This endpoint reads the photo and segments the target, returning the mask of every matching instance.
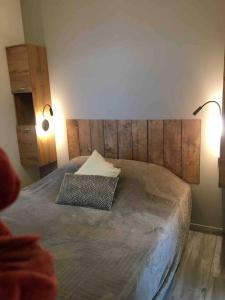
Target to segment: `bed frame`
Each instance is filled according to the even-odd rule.
[[[102,155],[108,158],[118,158],[149,162],[164,166],[182,179],[189,183],[200,184],[200,151],[201,129],[201,122],[197,119],[169,120],[81,120],[67,119],[67,126],[68,148],[70,159],[82,155],[90,155],[94,149],[98,150]]]

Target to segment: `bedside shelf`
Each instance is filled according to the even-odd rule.
[[[17,120],[17,133],[21,164],[26,167],[30,167],[33,166],[48,170],[48,166],[56,165],[57,160],[55,142],[55,137],[53,132],[47,133],[45,131],[44,139],[37,130],[37,124],[40,128],[40,117],[42,114],[43,107],[47,104],[51,104],[51,100],[46,50],[44,47],[28,44],[23,45],[12,46],[6,48],[7,57],[11,88],[14,98]]]
[[[34,109],[32,93],[21,93],[17,94],[14,94],[15,103],[17,119],[17,124],[20,125],[35,125],[36,121],[35,120],[35,113]]]

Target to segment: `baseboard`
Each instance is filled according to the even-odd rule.
[[[198,231],[200,232],[214,234],[219,235],[223,235],[224,233],[224,232],[223,228],[216,227],[204,225],[193,223],[190,224],[190,229],[194,231]]]

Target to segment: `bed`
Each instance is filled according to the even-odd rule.
[[[17,202],[3,213],[2,217],[12,229],[15,234],[27,234],[36,232],[42,236],[42,243],[54,254],[56,271],[59,282],[58,300],[107,300],[124,299],[135,300],[166,299],[166,294],[178,265],[184,248],[189,229],[191,209],[191,190],[188,183],[198,184],[200,180],[200,139],[201,131],[200,120],[77,120],[69,119],[67,125],[68,147],[70,162],[22,191]],[[110,211],[56,204],[55,202],[65,173],[72,173],[79,169],[94,149],[95,149],[122,171],[117,188],[113,205]]]
[[[15,234],[39,233],[42,237],[42,243],[54,254],[56,271],[59,282],[59,290],[58,299],[94,300],[129,299],[143,300],[152,299],[163,299],[168,289],[179,262],[188,232],[190,220],[191,204],[191,193],[189,185],[165,168],[151,163],[120,159],[111,160],[116,167],[120,167],[122,172],[111,212],[94,209],[54,204],[65,172],[71,173],[77,170],[87,158],[82,156],[72,160],[67,164],[36,183],[22,190],[18,201],[11,207],[6,210],[1,217],[8,224]]]

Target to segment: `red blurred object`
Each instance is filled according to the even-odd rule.
[[[0,220],[0,300],[51,300],[56,299],[56,295],[57,283],[53,266],[53,260],[51,255],[38,244],[39,238],[38,236],[28,236],[14,237],[6,225]],[[20,188],[20,182],[7,157],[3,150],[0,149],[0,210],[12,204],[17,198]]]

